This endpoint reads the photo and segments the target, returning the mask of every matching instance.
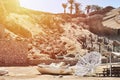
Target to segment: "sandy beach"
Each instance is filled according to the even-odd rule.
[[[0,75],[0,80],[88,80],[86,79],[93,80],[120,80],[120,78],[118,77],[80,77],[72,75],[53,75],[45,74],[41,74],[37,71],[36,66],[32,67],[34,66],[31,66],[27,67],[5,67],[6,71],[7,69],[9,73],[7,75],[1,76]]]

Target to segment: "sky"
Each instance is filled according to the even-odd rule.
[[[63,13],[63,10],[62,3],[67,3],[67,0],[19,0],[22,7],[29,8],[30,9],[37,10],[45,12],[56,13]],[[76,0],[74,1],[78,2],[82,4],[81,8],[82,6],[82,10],[84,10],[84,7],[87,5],[94,5],[92,4],[97,5],[98,5],[102,7],[108,6],[112,6],[116,8],[120,7],[120,0]],[[68,10],[67,11],[68,13]]]

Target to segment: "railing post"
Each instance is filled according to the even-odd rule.
[[[112,65],[111,58],[112,54],[111,56],[112,53],[110,51],[110,77],[113,75],[111,74],[112,72],[111,73],[112,69],[111,71]]]

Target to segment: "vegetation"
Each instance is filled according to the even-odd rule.
[[[81,4],[79,3],[75,3],[75,14],[79,14],[80,12],[80,8]]]
[[[102,9],[103,8],[97,5],[91,5],[91,11],[98,11]]]
[[[68,8],[69,10],[70,8],[70,14],[73,14],[73,9],[75,12],[75,14],[81,14],[79,13],[84,12],[80,10],[82,4],[77,2],[74,1],[76,0],[68,0],[68,4],[66,3],[62,3],[62,7],[64,8],[64,13],[66,13],[66,10],[67,6],[68,6]],[[87,14],[94,12],[97,12],[103,9],[101,6],[97,5],[87,5],[85,8]],[[70,6],[69,6],[68,5],[69,5],[70,3]]]
[[[79,14],[80,12],[80,8],[81,4],[76,2],[73,0],[68,0],[68,4],[69,4],[71,5],[67,8],[70,9],[70,14],[73,14],[73,10],[75,9],[75,14]],[[62,3],[62,7],[64,8],[64,13],[66,13],[67,3]]]
[[[90,12],[98,11],[102,9],[103,8],[97,5],[87,5],[85,8],[85,9],[88,15]]]
[[[87,14],[89,14],[91,7],[92,6],[88,5],[85,7],[85,10],[87,10]]]
[[[70,5],[69,10],[70,8],[70,14],[72,14],[74,8],[73,5],[75,1],[73,0],[68,0],[68,2]]]
[[[62,5],[64,9],[64,13],[66,13],[67,4],[65,3],[62,4]]]

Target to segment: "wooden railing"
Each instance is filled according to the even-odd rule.
[[[96,73],[97,77],[98,76],[111,77],[120,77],[120,66],[112,66],[111,69],[111,76],[110,73],[110,68],[103,68],[103,72],[101,73]]]

